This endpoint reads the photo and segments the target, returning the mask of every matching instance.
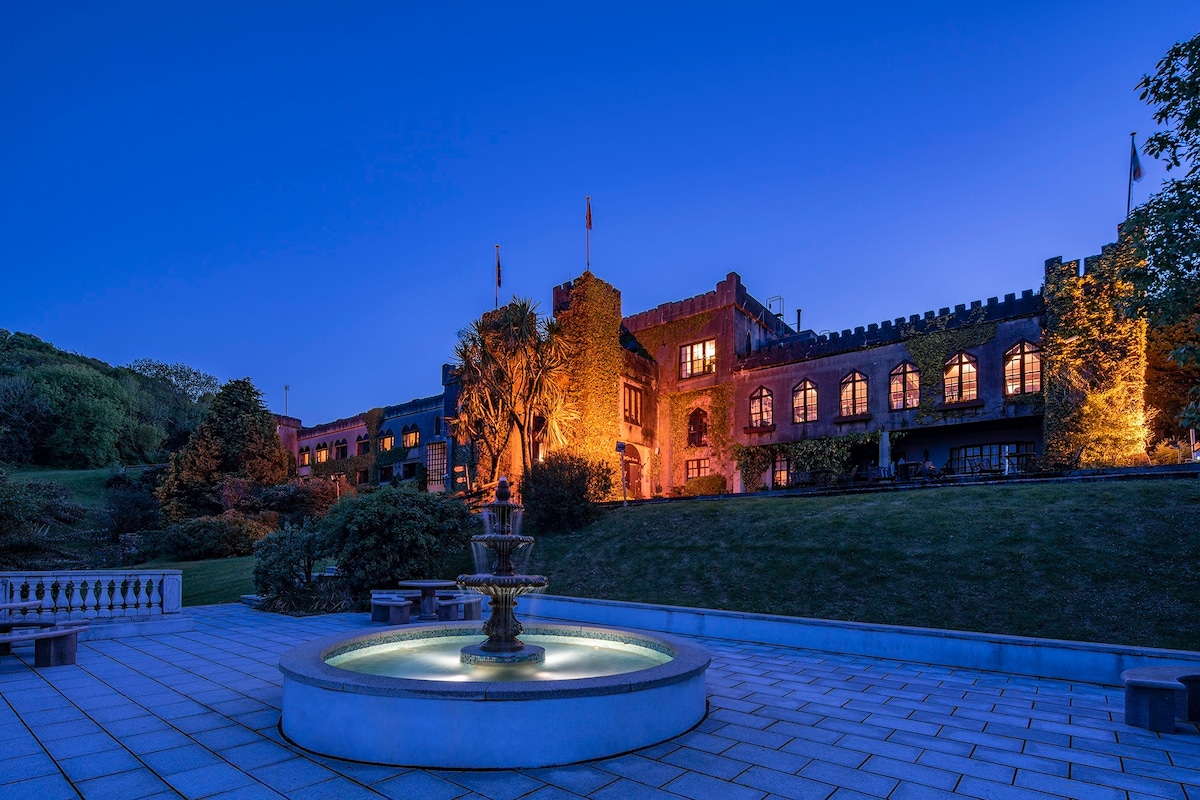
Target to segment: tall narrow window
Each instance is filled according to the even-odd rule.
[[[427,462],[426,466],[430,482],[434,482],[441,483],[444,479],[447,463],[447,450],[445,442],[434,442],[427,445]]]
[[[841,380],[841,400],[840,407],[842,416],[850,416],[867,414],[867,398],[868,382],[866,376],[855,370]]]
[[[369,454],[371,450],[369,436],[361,436],[356,439],[356,455],[362,455]]]
[[[311,462],[311,453],[308,447],[304,447],[298,454],[298,466],[310,466]]]
[[[802,423],[813,422],[817,421],[817,387],[812,381],[805,379],[793,389],[793,423]]]
[[[338,440],[334,445],[334,458],[335,460],[348,458],[348,445],[346,440]]]
[[[386,452],[392,449],[395,445],[395,437],[390,429],[382,433],[378,441],[378,448],[379,452]]]
[[[975,357],[965,352],[958,352],[946,362],[944,374],[944,398],[946,403],[969,402],[977,399],[977,361]]]
[[[764,387],[760,387],[750,395],[750,427],[769,427],[773,425],[773,402],[772,393]]]
[[[1021,341],[1005,353],[1004,360],[1005,395],[1008,396],[1041,391],[1041,348],[1027,341]]]
[[[889,409],[894,410],[899,410],[915,408],[919,405],[920,396],[919,373],[911,363],[904,362],[891,371],[889,383]]]
[[[315,463],[324,463],[328,461],[329,452],[328,445],[324,443],[320,443],[315,450]]]
[[[785,488],[789,486],[790,482],[790,465],[786,455],[779,453],[776,457],[773,470],[773,486],[776,488]]]
[[[715,372],[716,352],[716,339],[711,339],[706,341],[682,346],[680,350],[680,357],[679,378],[685,378],[692,377],[697,375]]]
[[[708,427],[707,418],[707,413],[702,409],[696,409],[688,416],[688,425],[687,440],[688,446],[695,447],[704,446],[707,442],[707,431]]]
[[[640,426],[642,415],[643,393],[642,388],[628,384],[624,384],[624,418],[627,423]]]

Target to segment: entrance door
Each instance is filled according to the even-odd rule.
[[[625,467],[625,485],[628,499],[642,499],[642,464],[638,450],[635,446],[627,444],[624,457]]]

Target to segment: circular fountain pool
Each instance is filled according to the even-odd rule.
[[[459,663],[459,648],[479,639],[480,624],[472,622],[389,630],[352,637],[329,637],[292,650],[279,663],[284,676],[282,731],[291,741],[310,750],[342,758],[395,765],[461,768],[508,768],[550,766],[613,755],[659,742],[689,730],[703,718],[706,709],[705,672],[710,658],[703,649],[668,638],[605,628],[532,624],[524,628],[525,639],[546,649],[546,664],[496,666]]]

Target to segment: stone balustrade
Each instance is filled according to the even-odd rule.
[[[44,621],[71,619],[86,619],[136,622],[180,613],[182,604],[182,576],[180,570],[117,570],[0,571],[0,602],[7,603],[35,600],[42,601],[39,607],[11,612],[13,616]]]

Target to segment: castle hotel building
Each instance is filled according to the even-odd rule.
[[[1043,450],[1044,393],[1041,357],[1047,322],[1043,293],[1030,290],[824,334],[791,326],[752,296],[733,271],[708,292],[622,317],[619,291],[587,271],[577,279],[553,288],[552,311],[566,329],[572,324],[572,311],[621,320],[618,329],[584,342],[572,362],[582,371],[597,363],[621,365],[601,377],[600,423],[580,428],[568,446],[605,454],[623,468],[629,498],[678,495],[690,481],[702,479],[717,491],[742,492],[821,479],[789,461],[786,444],[849,436],[849,478],[868,479],[929,466],[959,474],[980,470],[1016,472]],[[302,475],[343,476],[350,484],[416,479],[430,491],[465,489],[474,478],[474,447],[454,443],[446,424],[457,412],[456,376],[451,366],[443,366],[441,394],[309,427],[292,418],[280,418],[280,432]],[[737,455],[757,446],[773,454],[763,474],[744,475]],[[1047,271],[1073,268],[1057,259],[1047,262]],[[620,349],[619,358],[600,358],[601,351]],[[623,461],[615,453],[615,443],[624,442]]]

